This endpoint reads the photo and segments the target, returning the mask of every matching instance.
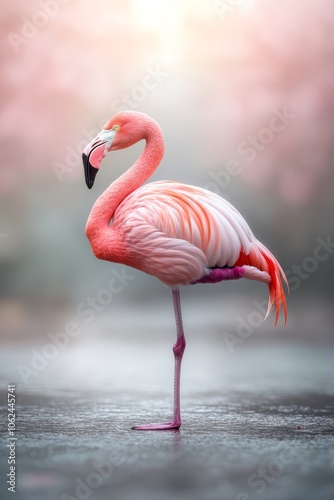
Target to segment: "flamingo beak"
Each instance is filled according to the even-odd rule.
[[[101,162],[108,152],[111,146],[114,137],[116,132],[113,130],[102,130],[85,148],[82,155],[85,177],[86,184],[89,189],[91,189],[94,183],[95,178],[100,166]]]
[[[84,168],[85,178],[86,184],[89,189],[91,189],[94,183],[95,178],[98,171],[98,169],[93,167],[90,163],[89,160],[89,154],[88,156],[84,153],[82,153],[82,157]]]

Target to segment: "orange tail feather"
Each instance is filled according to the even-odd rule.
[[[259,241],[257,244],[247,256],[243,251],[240,255],[235,265],[238,266],[248,265],[253,266],[261,271],[264,271],[268,273],[270,277],[270,282],[268,283],[269,293],[268,309],[265,318],[267,317],[273,306],[274,306],[276,312],[274,324],[276,327],[280,313],[281,307],[283,305],[284,319],[284,325],[286,325],[287,319],[287,307],[285,294],[283,288],[282,279],[285,283],[289,293],[289,285],[285,273],[277,260],[271,252],[263,245]]]

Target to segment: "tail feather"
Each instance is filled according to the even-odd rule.
[[[285,295],[283,287],[282,279],[285,283],[289,292],[289,285],[285,274],[280,264],[274,256],[264,245],[258,242],[252,248],[249,254],[247,255],[242,251],[235,265],[238,266],[243,266],[245,269],[245,278],[254,279],[268,283],[269,293],[268,309],[265,318],[266,319],[274,305],[276,313],[275,318],[275,327],[277,324],[280,313],[281,307],[283,305],[284,319],[284,326],[287,321],[287,308]]]

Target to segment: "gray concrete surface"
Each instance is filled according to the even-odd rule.
[[[219,350],[216,343],[209,345],[196,341],[188,349],[182,391],[183,424],[180,431],[140,432],[131,430],[132,424],[168,418],[171,410],[171,394],[172,362],[168,341],[162,345],[137,345],[133,347],[133,370],[128,368],[128,378],[120,368],[128,361],[123,347],[101,342],[86,347],[101,369],[104,379],[94,378],[93,365],[87,364],[69,374],[56,377],[57,371],[44,372],[42,377],[33,384],[17,383],[17,494],[7,493],[4,483],[7,434],[2,432],[1,453],[1,499],[16,498],[20,500],[92,499],[101,500],[253,500],[329,500],[334,498],[334,454],[333,347],[260,345],[241,350],[233,356]],[[8,367],[26,356],[17,350],[2,351],[1,388],[1,413],[5,416],[5,381],[14,376]],[[108,350],[113,361],[109,370],[104,371]],[[73,363],[77,351],[67,354]],[[141,355],[148,362],[140,369]],[[78,370],[82,380],[76,378]]]

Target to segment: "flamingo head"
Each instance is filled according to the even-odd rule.
[[[147,135],[153,124],[157,125],[155,121],[142,112],[130,111],[123,111],[116,114],[106,122],[102,130],[85,148],[82,155],[83,163],[84,167],[86,184],[89,189],[93,186],[96,175],[100,167],[102,161],[109,151],[113,151],[129,147],[136,143],[142,139],[147,139]]]

